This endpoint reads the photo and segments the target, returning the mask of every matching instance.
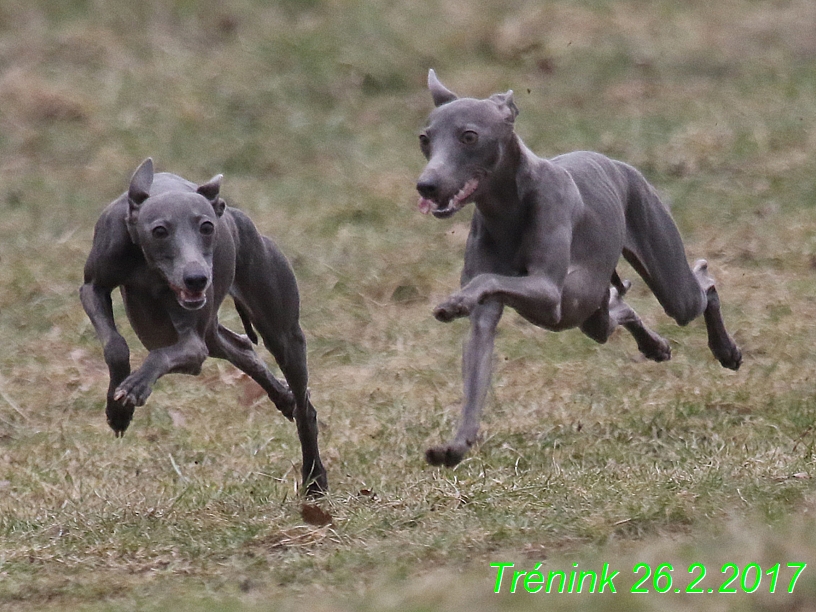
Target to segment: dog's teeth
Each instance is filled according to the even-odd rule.
[[[457,206],[471,196],[478,186],[478,179],[471,179],[465,183],[465,184],[449,202],[449,206]]]

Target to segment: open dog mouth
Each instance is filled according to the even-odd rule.
[[[197,310],[203,307],[206,303],[206,296],[205,291],[200,291],[196,292],[177,287],[171,284],[170,286],[176,296],[178,303],[184,308],[188,310]]]
[[[479,179],[475,177],[467,181],[457,193],[443,206],[435,201],[424,197],[419,198],[418,205],[420,212],[424,214],[432,213],[436,218],[446,218],[451,216],[460,210],[467,202],[479,186]]]

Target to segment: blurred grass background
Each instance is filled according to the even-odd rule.
[[[726,562],[773,564],[815,559],[813,518],[816,231],[816,4],[809,1],[526,1],[200,0],[0,0],[0,480],[0,610],[217,609],[417,610],[532,609],[701,609],[693,595],[493,597],[491,561],[561,566],[705,561],[713,577]],[[413,184],[423,165],[415,137],[432,105],[424,83],[430,66],[454,92],[479,97],[513,88],[521,111],[516,129],[534,151],[546,156],[578,149],[597,150],[639,166],[667,198],[692,258],[707,257],[719,284],[726,321],[745,352],[739,373],[722,370],[708,353],[702,321],[678,329],[633,275],[632,303],[644,319],[672,341],[674,358],[667,364],[643,363],[625,333],[600,348],[576,331],[549,335],[508,313],[502,323],[482,442],[457,470],[439,471],[423,464],[423,448],[451,435],[461,395],[460,350],[467,323],[438,324],[429,313],[458,283],[469,211],[443,223],[417,215]],[[227,364],[210,360],[200,378],[163,378],[123,440],[114,440],[102,415],[107,369],[77,295],[94,222],[103,206],[125,189],[132,170],[149,155],[159,168],[199,182],[223,171],[225,196],[278,242],[295,267],[301,289],[315,403],[332,491],[324,504],[334,523],[320,528],[303,523],[296,491],[298,447],[294,429]],[[812,610],[816,583],[808,567],[793,594],[706,595],[706,609]],[[137,363],[145,356],[116,309]],[[227,303],[221,320],[239,330],[238,318]]]

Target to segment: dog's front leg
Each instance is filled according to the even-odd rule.
[[[433,465],[444,465],[452,467],[459,463],[465,454],[474,443],[478,433],[481,412],[490,383],[494,342],[497,326],[503,313],[503,305],[499,300],[489,299],[475,306],[471,312],[471,331],[464,348],[463,359],[464,401],[461,422],[457,433],[453,440],[446,445],[429,448],[426,452],[426,460]]]
[[[153,386],[159,378],[169,373],[180,373],[194,375],[200,374],[202,364],[208,355],[208,348],[198,329],[200,312],[190,312],[171,308],[168,313],[178,338],[174,344],[150,350],[141,367],[129,375],[117,388],[113,399],[127,406],[143,406],[150,394]]]
[[[561,318],[561,289],[545,275],[534,275],[517,277],[486,273],[475,277],[462,289],[434,309],[434,317],[443,322],[448,322],[460,317],[469,316],[476,306],[490,298],[494,298],[506,305],[515,309],[527,316],[534,313],[536,322],[545,326],[557,325]]]
[[[208,351],[205,342],[192,328],[180,333],[178,342],[170,346],[155,349],[150,351],[141,367],[131,374],[119,385],[114,394],[114,400],[126,406],[143,406],[152,391],[152,387],[159,378],[168,373],[180,373],[194,375],[200,374],[202,364],[208,355]]]
[[[115,392],[120,383],[127,378],[130,373],[129,348],[125,339],[117,330],[112,308],[111,289],[99,286],[91,282],[87,282],[80,288],[80,298],[84,309],[90,320],[103,347],[104,358],[109,370],[110,381],[107,393],[106,416],[109,426],[114,430],[116,437],[122,436],[133,416],[133,406],[124,405],[114,399]]]

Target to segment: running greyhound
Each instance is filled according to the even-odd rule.
[[[305,340],[299,322],[299,294],[292,269],[275,244],[260,234],[246,214],[227,206],[220,196],[221,174],[199,186],[170,173],[155,174],[150,157],[134,173],[128,191],[106,207],[96,225],[92,249],[85,266],[84,283],[80,290],[81,301],[102,343],[110,375],[106,411],[107,421],[119,438],[130,424],[136,406],[143,406],[157,380],[167,373],[199,374],[206,356],[226,359],[258,382],[285,417],[296,422],[302,449],[302,478],[308,496],[327,490],[326,473],[319,456],[316,413],[309,399]],[[119,286],[130,324],[149,352],[142,366],[131,374],[128,345],[115,326],[110,293]],[[238,335],[218,323],[217,310],[227,294],[231,295],[248,335]],[[286,384],[276,379],[251,347],[257,340],[256,329],[286,378]]]
[[[710,350],[725,368],[738,369],[743,357],[724,327],[716,286],[703,259],[690,269],[678,229],[654,189],[635,168],[593,152],[573,152],[548,160],[536,157],[513,131],[518,111],[511,91],[484,99],[460,98],[444,86],[431,69],[427,81],[435,106],[419,138],[421,149],[428,162],[417,183],[420,212],[447,219],[472,201],[475,205],[461,279],[461,289],[435,308],[434,317],[443,322],[470,316],[471,330],[463,355],[464,397],[462,420],[456,436],[447,444],[427,449],[426,458],[432,465],[456,466],[476,440],[480,415],[490,381],[495,332],[505,306],[510,306],[532,324],[555,332],[577,327],[596,342],[604,343],[620,324],[632,334],[642,355],[657,362],[671,358],[669,342],[648,328],[622,299],[630,284],[620,279],[615,269],[621,255],[634,267],[666,311],[681,326],[704,314]]]

